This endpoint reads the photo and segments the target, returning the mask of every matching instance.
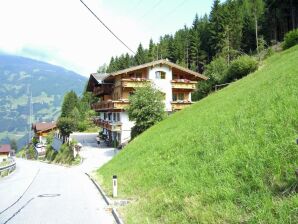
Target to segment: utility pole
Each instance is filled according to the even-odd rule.
[[[29,108],[28,115],[28,146],[32,140],[31,132],[32,118],[33,112],[32,97],[32,91],[30,91],[30,87],[28,84],[27,88],[28,100],[28,110]]]

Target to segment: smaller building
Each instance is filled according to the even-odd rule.
[[[13,152],[13,150],[12,150],[10,145],[9,144],[5,144],[1,146],[0,147],[0,162],[1,162],[11,156],[12,156]]]
[[[46,142],[46,136],[52,131],[58,130],[57,129],[57,127],[56,122],[39,122],[41,123],[36,123],[32,124],[32,129],[34,132],[36,140],[37,138],[39,142],[40,143],[45,144]]]

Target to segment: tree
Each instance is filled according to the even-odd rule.
[[[154,43],[152,39],[151,38],[149,43],[148,58],[148,62],[154,61],[155,57],[154,47]]]
[[[10,139],[10,143],[11,149],[15,150],[16,153],[18,148],[17,147],[17,143],[15,139]]]
[[[146,56],[145,52],[141,43],[140,43],[138,47],[137,52],[135,56],[135,58],[137,65],[140,65],[146,63]]]
[[[210,38],[209,43],[211,47],[212,55],[213,56],[221,52],[223,38],[224,32],[224,10],[222,5],[221,5],[219,0],[214,0],[214,1],[210,14],[209,18],[210,24],[209,30],[210,34]]]
[[[58,128],[63,137],[69,137],[70,134],[77,129],[77,122],[73,119],[69,117],[61,117],[58,119],[57,126]]]
[[[61,117],[69,117],[74,108],[77,107],[79,100],[75,92],[73,91],[71,91],[65,94],[64,98],[61,110]]]
[[[245,3],[245,5],[247,9],[253,16],[255,24],[255,34],[256,46],[257,52],[259,55],[259,51],[258,34],[258,22],[261,16],[264,12],[264,1],[262,0],[246,0]]]
[[[153,87],[149,85],[148,86],[136,89],[133,95],[129,96],[130,104],[128,110],[129,119],[135,121],[135,126],[132,132],[132,138],[139,134],[143,132],[150,127],[160,121],[164,119],[165,113],[163,99],[164,98],[163,94]]]

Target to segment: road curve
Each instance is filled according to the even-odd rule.
[[[28,160],[17,159],[17,169],[13,174],[0,180],[0,223],[22,224],[26,223],[35,224],[61,224],[87,224],[100,223],[107,224],[115,222],[111,213],[107,208],[101,196],[93,184],[84,173],[81,169],[70,168]]]

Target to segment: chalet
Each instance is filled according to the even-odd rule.
[[[32,124],[32,130],[34,131],[35,137],[41,143],[46,143],[46,136],[52,131],[58,130],[57,129],[56,122],[48,122],[50,123],[44,122],[39,122],[41,123],[36,123]]]
[[[12,150],[10,145],[9,144],[5,144],[1,146],[0,147],[0,162],[9,157],[13,154],[13,150]]]
[[[129,104],[129,95],[132,94],[135,88],[144,86],[148,83],[152,83],[160,91],[165,94],[165,110],[170,113],[184,108],[192,104],[191,94],[196,88],[197,83],[200,81],[207,80],[208,78],[198,73],[163,59],[141,65],[129,68],[108,74],[91,74],[87,86],[87,91],[91,92],[99,98],[98,102],[92,105],[92,107],[95,111],[100,113],[100,115],[95,121],[103,130],[103,134],[105,135],[109,142],[113,142],[117,145],[120,145],[130,140],[131,129],[134,125],[134,122],[129,120],[128,115],[125,109]]]

